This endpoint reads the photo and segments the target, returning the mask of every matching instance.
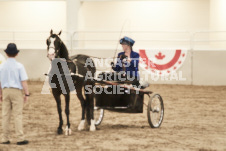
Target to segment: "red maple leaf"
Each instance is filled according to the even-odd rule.
[[[160,52],[159,52],[158,55],[155,55],[156,58],[160,60],[162,60],[164,57],[165,59],[165,55],[161,55],[163,54]]]

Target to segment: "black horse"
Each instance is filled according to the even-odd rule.
[[[58,34],[54,34],[51,29],[50,35],[47,39],[46,44],[47,42],[47,56],[51,61],[52,66],[49,74],[50,78],[49,77],[49,82],[51,86],[53,95],[56,101],[59,116],[59,120],[58,135],[63,133],[62,127],[63,123],[62,116],[61,101],[60,97],[62,93],[65,98],[66,104],[65,109],[65,113],[67,117],[66,135],[70,135],[71,133],[69,118],[70,110],[69,111],[70,92],[76,89],[77,95],[81,103],[82,109],[82,116],[81,121],[78,127],[78,130],[83,130],[85,125],[85,116],[87,121],[90,126],[90,131],[96,131],[93,112],[94,110],[94,94],[92,90],[90,93],[85,93],[85,86],[92,88],[95,84],[93,80],[85,78],[88,72],[90,76],[94,77],[96,70],[93,60],[89,56],[83,55],[74,55],[69,58],[69,54],[65,45],[60,38],[61,30]],[[91,90],[93,89],[88,89]]]

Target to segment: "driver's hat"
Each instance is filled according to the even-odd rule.
[[[120,42],[119,40],[120,44],[125,44],[130,46],[134,46],[132,45],[136,42],[134,40],[130,38],[125,36],[125,38],[124,36],[121,40],[120,38]]]

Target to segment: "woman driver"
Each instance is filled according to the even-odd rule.
[[[139,63],[139,53],[133,51],[132,46],[133,46],[135,42],[134,40],[130,38],[125,36],[119,41],[122,46],[123,50],[123,52],[118,53],[118,56],[116,65],[114,67],[114,63],[112,63],[112,69],[122,75],[121,78],[119,75],[119,80],[122,81],[126,81],[124,80],[126,77],[126,80],[131,81],[133,85],[139,86],[139,75],[138,71],[139,71],[138,67]]]

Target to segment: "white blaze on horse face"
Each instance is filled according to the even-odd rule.
[[[50,37],[50,46],[48,47],[54,47],[52,48],[56,47],[54,45],[54,41],[57,39],[55,38]]]
[[[50,60],[53,60],[54,59],[56,54],[55,53],[55,49],[54,42],[56,38],[52,38],[51,36],[50,41],[50,43],[48,53],[48,55],[47,55]]]
[[[51,55],[55,53],[55,49],[53,48],[49,48],[48,54]]]
[[[57,38],[52,38],[51,36],[50,41],[50,42],[48,54],[50,54],[50,55],[55,53],[55,49],[54,42],[56,39]]]

